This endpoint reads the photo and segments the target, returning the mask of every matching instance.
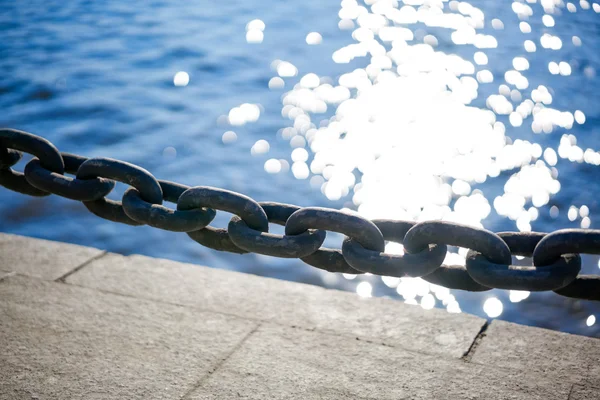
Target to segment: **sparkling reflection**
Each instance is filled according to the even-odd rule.
[[[175,158],[177,155],[177,150],[173,147],[169,146],[164,149],[162,155],[163,153],[163,157],[170,159]]]
[[[270,159],[266,161],[264,165],[264,169],[267,173],[272,174],[276,174],[280,172],[282,168],[281,163],[276,159]]]
[[[557,219],[561,211],[551,200],[562,190],[557,167],[559,160],[600,165],[600,151],[580,147],[571,129],[586,122],[583,111],[556,108],[555,92],[536,77],[535,84],[530,81],[530,71],[538,68],[530,54],[540,51],[553,55],[547,63],[546,76],[561,80],[575,73],[578,68],[587,76],[596,75],[593,66],[580,66],[569,57],[561,57],[566,46],[571,50],[582,45],[580,37],[562,38],[552,31],[561,24],[561,7],[572,13],[591,5],[545,1],[512,2],[510,8],[519,20],[514,26],[497,18],[488,18],[483,11],[467,2],[343,0],[339,12],[339,29],[351,31],[352,43],[332,51],[332,60],[344,69],[338,80],[309,71],[301,71],[289,61],[274,60],[270,66],[277,74],[267,84],[272,91],[290,87],[281,97],[281,116],[290,120],[290,126],[280,129],[279,136],[291,143],[290,166],[275,158],[266,160],[263,167],[268,174],[290,171],[296,179],[307,180],[330,201],[348,201],[364,217],[415,220],[447,220],[480,227],[491,212],[510,221],[518,231],[531,231],[533,222],[541,218]],[[452,313],[462,311],[451,291],[417,278],[381,277],[382,283],[410,304],[418,304],[426,310],[440,305]],[[506,29],[518,30],[520,47],[509,60],[509,67],[503,71],[490,61],[493,49],[508,45],[499,42],[495,35]],[[564,210],[568,219],[585,229],[593,225],[588,206],[572,206]],[[503,314],[503,302],[497,297],[490,297],[483,303],[483,311],[493,319]],[[363,276],[343,275],[346,280],[357,279],[356,292],[363,297],[372,296],[374,288]],[[550,134],[561,129],[558,147],[536,144],[536,135]],[[465,265],[466,249],[451,249],[446,256],[446,264]],[[512,303],[526,301],[531,294],[526,291],[509,291],[507,298]],[[489,181],[501,181],[502,192],[493,195],[479,185]],[[269,152],[268,142],[262,140],[252,145],[252,155]],[[306,44],[320,44],[323,38],[317,31],[306,35]],[[473,49],[468,58],[451,52],[457,45]],[[388,253],[403,254],[402,245],[390,243],[385,246]],[[231,109],[228,117],[232,125],[246,120]],[[512,132],[531,131],[526,139],[512,139]],[[364,67],[348,66],[361,59]],[[490,89],[496,81],[497,91]],[[257,30],[265,27],[257,22]]]
[[[516,303],[517,303],[528,298],[531,292],[527,291],[522,291],[510,290],[509,293],[509,298],[511,302]]]
[[[235,142],[237,139],[237,135],[235,132],[231,131],[226,131],[222,136],[222,142],[225,144],[227,144]]]
[[[422,308],[428,310],[434,308],[436,302],[435,297],[431,294],[427,294],[421,298],[420,304]]]
[[[245,103],[237,107],[235,107],[230,110],[228,114],[228,120],[230,125],[235,126],[241,126],[247,123],[255,122],[259,119],[260,115],[260,107],[256,104]]]
[[[184,71],[178,71],[174,76],[173,81],[173,85],[183,87],[188,85],[190,79],[188,73]]]
[[[256,44],[262,43],[264,36],[264,31],[266,27],[265,23],[261,19],[256,19],[249,22],[246,26],[246,42]]]
[[[266,140],[262,139],[255,142],[251,149],[251,154],[254,156],[264,154],[270,151],[270,145]]]
[[[306,43],[310,45],[317,45],[322,43],[322,37],[320,33],[316,32],[310,32],[306,37]]]
[[[270,79],[268,85],[269,89],[275,90],[284,88],[285,84],[285,82],[282,78],[278,77],[274,77]]]
[[[483,307],[483,311],[491,318],[495,318],[501,315],[503,311],[503,304],[498,298],[494,297],[485,300]]]
[[[356,288],[356,293],[361,297],[371,297],[372,295],[372,287],[370,283],[368,282],[363,281],[358,284]]]

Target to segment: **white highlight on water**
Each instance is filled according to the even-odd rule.
[[[182,87],[187,86],[190,80],[189,75],[187,72],[183,71],[178,71],[174,76],[173,80],[173,84],[176,86]]]
[[[530,231],[540,212],[561,189],[556,170],[559,160],[600,165],[600,152],[579,147],[573,133],[564,133],[557,148],[543,147],[532,140],[513,139],[513,129],[529,129],[536,135],[553,133],[557,128],[571,130],[575,124],[585,124],[585,115],[580,110],[560,110],[553,107],[554,93],[544,84],[529,85],[531,52],[545,51],[553,55],[547,67],[549,74],[561,79],[574,73],[576,66],[564,51],[583,45],[579,37],[561,38],[553,34],[553,28],[561,23],[560,7],[577,13],[576,4],[545,1],[512,2],[511,8],[518,18],[522,47],[514,56],[509,70],[501,71],[491,64],[487,50],[503,46],[494,35],[481,33],[490,23],[494,30],[506,29],[505,24],[498,19],[487,19],[483,11],[466,2],[451,2],[342,0],[338,25],[354,41],[332,53],[332,60],[341,66],[361,59],[365,67],[348,69],[336,80],[307,71],[301,71],[288,61],[276,60],[270,66],[278,75],[269,80],[270,90],[290,89],[283,93],[281,115],[291,123],[281,130],[281,137],[290,142],[290,160],[271,158],[264,163],[265,172],[275,174],[290,171],[296,179],[306,179],[328,199],[351,201],[360,214],[368,218],[385,218],[421,221],[435,219],[458,222],[480,227],[493,208],[499,216],[509,218],[519,231]],[[408,303],[430,308],[438,301],[450,312],[461,312],[453,296],[418,278],[382,278],[386,285],[396,290]],[[561,211],[584,227],[589,227],[592,219],[580,208],[573,211],[551,206],[548,211],[551,218],[557,218]],[[492,199],[477,187],[488,180],[503,179],[504,192]],[[464,58],[441,48],[438,44],[450,42],[457,46],[469,46],[474,58]],[[483,307],[488,316],[497,317],[502,313],[503,303],[495,297],[487,299]],[[466,252],[462,249],[457,253],[448,253],[445,262],[464,266]],[[233,108],[228,117],[232,126],[249,121]],[[510,302],[524,301],[530,292],[510,291]],[[306,44],[319,44],[323,38],[316,31],[306,35]],[[498,91],[481,99],[481,87],[498,84]],[[356,288],[363,295],[371,295],[372,286],[363,280]],[[591,66],[585,66],[582,73],[593,78],[597,71]],[[434,28],[436,33],[420,31],[413,24]],[[253,155],[264,154],[257,142],[251,149]],[[386,251],[402,251],[401,247],[387,246]],[[256,21],[251,29],[264,30]],[[543,27],[534,23],[541,16]],[[356,279],[355,275],[345,275],[345,279]]]
[[[256,19],[249,22],[246,26],[246,42],[253,44],[258,44],[263,42],[264,38],[264,31],[266,27],[265,23],[261,19]]]
[[[310,32],[306,37],[306,43],[310,45],[317,45],[322,43],[322,37],[320,33],[316,32]]]

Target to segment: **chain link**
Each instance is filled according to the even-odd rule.
[[[504,232],[498,233],[450,222],[434,221],[416,222],[385,220],[370,221],[356,214],[330,209],[265,202],[259,203],[244,195],[227,190],[203,186],[189,187],[173,182],[158,180],[149,172],[133,164],[106,158],[87,158],[58,151],[48,140],[32,134],[12,129],[0,129],[0,185],[14,191],[33,196],[57,195],[82,202],[93,213],[101,218],[132,225],[146,225],[170,231],[183,232],[202,245],[217,250],[242,254],[249,252],[284,258],[298,258],[308,264],[327,271],[354,274],[368,273],[398,277],[421,277],[428,282],[454,289],[473,291],[486,291],[493,288],[535,291],[553,291],[565,297],[600,301],[600,275],[579,275],[581,267],[580,253],[600,255],[600,230],[564,229],[549,234],[534,232]],[[443,265],[449,245],[468,249],[465,265]],[[341,251],[322,247],[328,230],[346,235]],[[218,210],[233,214],[227,229],[209,227]],[[115,187],[115,180],[130,185],[120,202],[105,198]],[[403,244],[405,252],[401,255],[385,253],[385,241]],[[21,160],[22,152],[33,155],[22,173],[11,168]],[[533,266],[512,265],[512,256],[532,257]],[[269,233],[269,222],[285,226],[285,235],[277,235]],[[164,200],[177,205],[175,210],[162,205]],[[65,176],[65,171],[76,178]]]
[[[13,129],[0,129],[0,163],[0,185],[17,192],[28,195],[40,197],[49,195],[51,193],[38,189],[30,184],[23,173],[10,169],[22,156],[21,151],[35,156],[39,159],[41,164],[45,169],[62,175],[64,172],[64,163],[61,155],[54,145],[44,138],[25,132]]]
[[[402,255],[389,254],[364,248],[356,239],[346,238],[343,243],[342,252],[343,256],[352,267],[366,273],[396,277],[420,277],[432,273],[442,264],[447,252],[447,246],[443,244],[434,244],[415,254],[406,253]],[[382,233],[385,240],[403,244],[406,233],[416,224],[414,222],[385,220],[374,220],[373,222]]]
[[[250,228],[244,220],[235,215],[231,220],[228,226],[228,231],[232,242],[239,247],[249,252],[283,258],[301,258],[312,254],[320,248],[324,241],[326,236],[326,232],[322,230],[311,230],[295,235],[275,235]],[[276,203],[259,203],[265,212],[269,221],[284,226],[291,215],[300,209],[300,207],[286,204]]]
[[[22,157],[22,153],[16,150],[0,146],[0,169],[6,169],[11,167],[20,161]]]
[[[498,264],[494,263],[477,251],[471,250],[467,253],[466,268],[468,273],[475,281],[484,286],[510,290],[544,291],[560,289],[573,281],[577,276],[581,268],[581,259],[579,255],[573,254],[561,255],[557,261],[552,264],[544,266],[518,266],[507,264]]]
[[[127,216],[136,221],[157,228],[177,232],[188,232],[202,229],[208,225],[214,218],[216,214],[216,210],[199,208],[187,210],[174,210],[161,205],[148,202],[143,199],[139,190],[131,186],[125,193],[122,199],[122,206],[124,211]],[[173,182],[158,180],[163,194],[163,200],[176,204],[180,196],[190,187]]]
[[[34,158],[25,166],[24,173],[25,178],[30,185],[44,192],[57,195],[74,200],[83,201],[94,201],[102,198],[109,194],[115,186],[115,182],[105,178],[81,179],[68,177],[58,173],[50,171],[43,167],[39,159]],[[88,158],[66,153],[61,153],[66,172],[75,175],[80,167]]]
[[[352,215],[336,210],[317,207],[308,207],[297,211],[290,216],[285,226],[286,235],[295,235],[311,229],[322,229],[344,234],[354,238],[365,247],[370,250],[382,252],[385,245],[382,233],[375,224],[357,215]],[[362,274],[363,272],[351,266],[343,255],[342,251],[335,249],[321,248],[312,254],[300,259],[310,265],[331,272],[340,272],[348,274]]]
[[[199,186],[186,190],[178,199],[178,210],[188,210],[196,208],[207,207],[217,210],[228,212],[238,216],[246,223],[248,227],[260,232],[268,232],[268,219],[266,214],[259,204],[247,196],[227,190],[216,188]],[[224,229],[207,226],[208,227],[187,233],[192,239],[205,246],[215,250],[231,252],[240,254],[247,253],[247,251],[239,247],[232,241],[228,231]]]
[[[79,168],[76,175],[78,179],[84,180],[89,179],[94,179],[100,177],[111,179],[128,184],[140,190],[142,199],[152,204],[162,204],[163,196],[162,190],[157,180],[149,172],[142,168],[126,162],[107,158],[93,158],[84,162]],[[130,217],[125,211],[121,202],[108,199],[104,197],[97,200],[82,202],[92,213],[102,218],[135,226],[145,224]]]

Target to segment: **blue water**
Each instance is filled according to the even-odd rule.
[[[269,176],[262,167],[267,158],[290,159],[291,145],[276,132],[290,123],[281,116],[281,91],[269,91],[268,82],[275,74],[269,66],[274,59],[288,60],[298,67],[301,76],[309,72],[334,77],[366,65],[364,58],[342,65],[332,62],[332,52],[352,42],[351,32],[338,29],[339,1],[308,0],[300,2],[230,0],[216,3],[207,1],[171,2],[76,1],[0,2],[0,126],[16,128],[47,137],[62,151],[115,158],[138,164],[159,178],[191,185],[215,186],[241,192],[257,200],[339,208],[348,206],[349,197],[331,202],[305,180],[296,180],[290,172]],[[56,197],[32,198],[0,189],[0,231],[97,247],[122,254],[141,254],[353,291],[361,280],[371,282],[374,295],[402,299],[376,276],[362,276],[354,280],[328,276],[296,260],[283,260],[255,255],[232,255],[206,249],[181,234],[115,224],[93,216],[81,204]],[[551,89],[554,108],[584,111],[587,122],[568,131],[577,136],[580,148],[600,149],[600,84],[593,71],[600,70],[600,16],[592,10],[569,13],[563,9],[552,32],[563,39],[564,47],[558,54],[540,51],[527,55],[530,63],[528,92],[542,83]],[[588,327],[586,321],[591,314],[600,320],[600,304],[566,299],[552,293],[534,294],[520,303],[510,303],[507,292],[498,290],[479,294],[453,291],[463,312],[485,316],[481,305],[492,295],[501,299],[505,307],[500,319],[592,336],[600,336],[600,322]],[[566,210],[571,205],[590,207],[591,228],[597,228],[600,167],[559,159],[561,190],[531,225],[538,232],[578,226],[581,220],[569,221]],[[473,104],[484,108],[486,97],[496,91],[514,56],[524,55],[517,17],[507,3],[473,1],[486,13],[486,19],[502,18],[506,29],[494,32],[488,25],[481,31],[495,35],[502,46],[488,51],[488,68],[498,77],[492,85],[480,85],[480,96]],[[219,117],[244,102],[260,103],[264,109],[258,122],[235,128],[239,138],[234,144],[224,145],[220,136],[230,128]],[[530,140],[556,149],[564,130],[557,129],[550,135],[533,135],[528,123],[517,129],[507,125],[510,138]],[[245,25],[256,17],[266,23],[264,43],[251,45],[245,39]],[[568,60],[574,70],[570,76],[558,79],[548,74],[548,61]],[[515,223],[492,213],[483,224],[494,231],[515,230]],[[441,39],[437,50],[452,52],[472,60],[473,51]],[[272,147],[267,157],[253,157],[249,150],[258,139],[267,139]],[[482,183],[490,200],[501,193],[504,181]],[[545,28],[541,25],[542,12],[537,10],[529,22],[538,39]],[[175,72],[187,71],[191,81],[185,88],[172,85]],[[308,47],[304,36],[313,30],[322,33],[323,44]],[[583,272],[598,274],[598,257],[586,257]],[[230,216],[220,212],[212,225],[225,227]],[[126,188],[119,184],[110,198],[118,199]],[[559,216],[553,219],[548,212],[551,205],[559,206]],[[583,40],[581,48],[570,45],[574,34]],[[170,146],[176,150],[176,155],[163,151]],[[435,29],[420,28],[431,34]]]

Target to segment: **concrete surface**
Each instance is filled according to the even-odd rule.
[[[0,234],[0,269],[13,271],[22,274],[49,280],[59,279],[83,264],[106,253],[97,249],[38,239],[33,239],[16,235]]]
[[[499,367],[532,371],[544,376],[574,382],[588,382],[600,386],[600,340],[558,332],[553,332],[549,335],[547,330],[539,329],[527,329],[527,335],[523,334],[522,326],[502,321],[494,321],[487,329],[485,333],[485,339],[480,342],[471,360],[478,363],[495,365]],[[565,369],[570,372],[565,375]]]
[[[0,234],[0,399],[318,399],[553,399],[576,400],[600,399],[600,340],[496,321],[490,322],[465,314],[449,314],[443,310],[426,310],[391,300],[358,298],[355,294],[140,256],[125,257],[78,246]]]
[[[389,299],[361,299],[353,293],[327,290],[322,288],[228,271],[220,270],[139,256],[126,257],[114,254],[107,254],[66,279],[68,283],[151,300],[161,301],[268,322],[273,322],[377,341],[391,345],[400,345],[410,349],[450,355],[459,358],[469,349],[473,338],[481,330],[485,320],[469,315],[462,315],[458,324],[455,316],[446,312],[432,313],[417,307],[411,307]]]
[[[0,398],[17,398],[21,392],[45,398],[67,399],[72,398],[113,398],[118,399],[177,398],[183,392],[193,389],[199,376],[206,375],[242,341],[257,326],[256,322],[214,313],[207,313],[186,308],[109,294],[85,288],[15,276],[0,284],[0,313],[2,317],[0,336],[3,350],[0,354]]]
[[[520,370],[502,369],[396,348],[325,334],[278,326],[264,325],[248,339],[243,347],[234,354],[193,393],[191,399],[212,399],[244,397],[253,399],[286,398],[337,399],[355,398],[360,399],[466,399],[567,399],[571,384],[549,379]]]

